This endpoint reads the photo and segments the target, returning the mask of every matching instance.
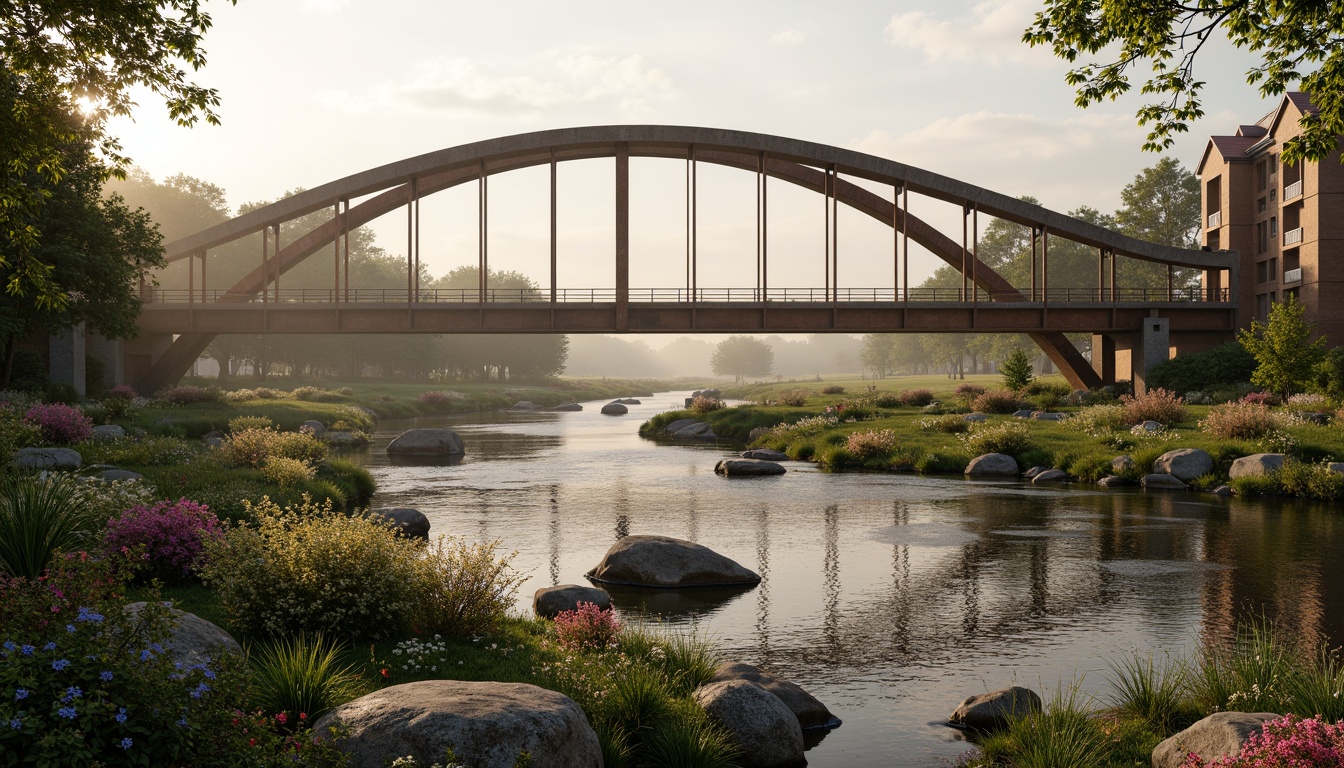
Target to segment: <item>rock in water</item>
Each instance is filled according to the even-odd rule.
[[[395,758],[411,755],[423,766],[442,760],[450,746],[459,761],[474,768],[512,768],[522,751],[529,752],[534,768],[602,768],[601,744],[581,708],[565,695],[528,684],[431,680],[388,687],[342,705],[318,720],[313,730],[322,734],[339,723],[349,735],[337,745],[350,756],[353,768],[384,768]]]
[[[806,765],[802,729],[793,712],[776,696],[755,683],[740,679],[711,683],[695,690],[692,696],[711,718],[728,732],[740,750],[739,764],[747,768],[789,768]]]
[[[964,474],[973,476],[980,475],[1005,476],[1016,477],[1019,473],[1019,467],[1015,459],[1010,456],[999,453],[991,453],[977,457],[970,462],[965,469]]]
[[[575,412],[583,410],[583,405],[576,403],[567,403],[555,406],[550,410],[560,412]]]
[[[1067,472],[1057,469],[1049,469],[1036,475],[1032,480],[1033,485],[1041,485],[1067,482],[1071,480],[1071,476]]]
[[[756,684],[777,697],[795,714],[802,729],[837,728],[841,723],[822,703],[797,684],[779,678],[752,665],[738,662],[724,662],[716,668],[711,683],[733,680],[745,680]]]
[[[1235,757],[1239,755],[1241,748],[1251,736],[1262,732],[1264,723],[1280,718],[1278,714],[1266,713],[1219,712],[1208,716],[1162,742],[1156,747],[1152,755],[1152,768],[1180,768],[1192,752],[1207,762],[1223,757]]]
[[[720,460],[715,467],[715,473],[727,477],[760,476],[781,475],[788,471],[779,464],[774,462],[756,459],[730,459]]]
[[[771,449],[762,448],[748,450],[740,454],[740,458],[777,462],[789,460],[788,455],[782,452]]]
[[[242,654],[242,648],[230,634],[218,626],[193,614],[175,609],[171,609],[175,624],[168,639],[164,644],[175,660],[186,665],[203,663],[224,653]],[[126,605],[124,610],[133,617],[137,617],[147,604],[142,601]]]
[[[554,618],[559,612],[576,610],[583,603],[591,603],[604,610],[611,609],[610,597],[604,589],[567,584],[538,589],[534,596],[534,613],[544,618]]]
[[[586,576],[594,581],[635,586],[659,587],[744,586],[759,584],[760,576],[736,562],[701,545],[665,536],[634,535],[622,538],[611,547],[596,568]]]
[[[601,409],[601,413],[607,415],[623,415],[628,413],[628,409],[625,405],[615,402],[604,405]]]
[[[1231,479],[1248,476],[1260,476],[1276,471],[1281,470],[1286,458],[1285,454],[1271,453],[1261,453],[1235,459],[1230,468],[1229,475]]]
[[[385,518],[397,526],[403,534],[409,537],[427,540],[431,525],[427,517],[418,510],[411,508],[386,508],[371,511],[370,514]]]
[[[1152,470],[1154,474],[1167,474],[1187,483],[1201,476],[1212,472],[1214,464],[1212,457],[1205,451],[1198,449],[1179,449],[1164,453],[1155,461]]]
[[[1025,716],[1041,709],[1041,699],[1036,693],[1026,688],[1014,686],[1009,688],[966,698],[954,711],[948,721],[954,725],[979,730],[990,730],[1004,726],[1010,718]]]
[[[387,447],[387,454],[392,455],[419,455],[424,456],[447,455],[461,455],[465,453],[464,445],[459,435],[452,430],[444,428],[421,428],[408,430],[393,440]]]
[[[1163,490],[1188,490],[1187,485],[1178,478],[1169,474],[1155,474],[1145,475],[1140,482],[1144,489]]]

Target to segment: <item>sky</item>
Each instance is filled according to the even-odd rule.
[[[1047,207],[1064,212],[1084,205],[1113,212],[1124,184],[1160,157],[1139,151],[1147,131],[1135,124],[1139,95],[1080,111],[1063,77],[1069,66],[1019,41],[1041,0],[927,0],[709,3],[547,2],[472,3],[419,0],[210,0],[215,25],[207,35],[208,63],[196,80],[220,91],[222,126],[176,127],[152,96],[142,95],[135,118],[112,125],[130,157],[157,179],[182,172],[223,186],[233,204],[272,199],[395,160],[478,140],[557,127],[608,124],[677,124],[748,130],[825,143],[886,157],[1010,195],[1034,195]],[[673,161],[632,162],[632,286],[676,287],[684,256],[684,170]],[[561,286],[610,286],[611,160],[561,170]],[[747,285],[754,279],[754,190],[750,175],[713,168],[701,176],[700,252],[710,266],[700,284]],[[493,264],[545,278],[546,174],[524,170],[492,179],[489,238]],[[1244,82],[1251,56],[1215,39],[1201,55],[1197,76],[1207,81],[1204,117],[1168,153],[1193,169],[1209,136],[1255,120],[1274,106]],[[782,191],[771,209],[772,285],[820,284],[821,202]],[[422,259],[436,275],[476,260],[475,190],[457,189],[422,203]],[[841,218],[842,286],[890,287],[890,231],[845,213]],[[388,251],[405,253],[404,215],[393,214],[371,225]],[[917,255],[910,270],[916,283],[938,266],[932,257]],[[936,221],[953,220],[933,202],[922,213]]]

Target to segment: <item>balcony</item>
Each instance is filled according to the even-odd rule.
[[[1285,230],[1283,234],[1283,243],[1285,247],[1299,244],[1303,242],[1304,236],[1303,228],[1299,227],[1291,230]]]
[[[1285,202],[1301,196],[1303,192],[1303,183],[1301,179],[1284,187],[1283,200]]]
[[[1285,270],[1283,277],[1282,284],[1286,286],[1302,282],[1303,273],[1301,267],[1289,270]]]
[[[1207,218],[1207,228],[1216,228],[1221,226],[1221,211],[1216,211],[1209,214]]]

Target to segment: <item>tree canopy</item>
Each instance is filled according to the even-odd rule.
[[[774,356],[772,348],[765,342],[757,338],[749,336],[730,336],[717,345],[711,357],[711,370],[716,375],[732,375],[739,383],[744,376],[767,376],[773,372]]]
[[[1157,152],[1172,145],[1176,134],[1187,131],[1190,122],[1204,115],[1200,94],[1206,83],[1195,75],[1196,59],[1212,36],[1222,33],[1234,46],[1252,51],[1260,59],[1245,75],[1265,98],[1282,94],[1294,85],[1310,94],[1319,111],[1302,119],[1302,135],[1285,143],[1283,162],[1321,161],[1334,151],[1344,130],[1344,5],[1323,0],[1047,0],[1023,36],[1024,43],[1050,46],[1056,56],[1076,65],[1065,77],[1076,90],[1075,104],[1084,108],[1104,100],[1114,100],[1131,90],[1131,70],[1146,63],[1151,70],[1139,93],[1157,99],[1141,106],[1137,112],[1139,124],[1151,128],[1143,149]],[[1100,56],[1104,59],[1079,63],[1079,58]]]
[[[1290,295],[1285,301],[1271,305],[1267,324],[1253,319],[1250,329],[1239,332],[1238,339],[1242,346],[1254,356],[1257,364],[1251,378],[1252,383],[1284,397],[1306,389],[1313,383],[1317,365],[1324,359],[1327,341],[1324,337],[1311,340],[1315,325],[1305,320],[1305,307]]]
[[[190,81],[189,71],[199,70],[206,62],[201,42],[212,21],[199,0],[148,0],[144,2],[88,2],[84,0],[0,0],[0,181],[0,267],[7,267],[5,290],[16,297],[33,291],[43,305],[58,306],[67,299],[58,287],[53,266],[39,255],[42,210],[51,197],[51,190],[73,169],[64,149],[83,139],[92,143],[102,174],[121,173],[127,162],[116,139],[105,131],[110,117],[130,115],[135,105],[131,93],[142,88],[164,98],[171,120],[188,127],[202,120],[217,124],[218,93]]]

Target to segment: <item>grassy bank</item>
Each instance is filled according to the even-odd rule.
[[[1124,402],[1105,392],[1070,397],[1062,378],[1041,378],[1025,391],[1008,395],[1008,403],[994,400],[1002,382],[997,376],[977,376],[958,381],[937,377],[903,377],[878,381],[839,381],[761,384],[723,390],[726,398],[748,400],[748,404],[716,410],[661,413],[641,426],[641,434],[656,438],[669,422],[692,417],[709,423],[719,437],[743,444],[780,450],[796,460],[814,461],[827,470],[917,471],[927,473],[961,473],[971,459],[986,452],[1011,454],[1023,469],[1038,466],[1062,469],[1081,481],[1093,482],[1112,475],[1134,482],[1152,471],[1153,460],[1170,449],[1204,449],[1215,460],[1212,470],[1193,484],[1209,489],[1228,482],[1233,460],[1256,453],[1286,453],[1292,461],[1281,473],[1234,483],[1239,492],[1263,495],[1281,494],[1330,499],[1344,496],[1344,475],[1327,471],[1322,464],[1344,459],[1344,429],[1337,418],[1326,425],[1316,424],[1285,408],[1195,405],[1170,408],[1159,429],[1150,432],[1131,429],[1137,418],[1126,418]],[[1064,420],[1054,421],[1016,418],[1009,413],[982,413],[1016,409],[1058,411]],[[1249,425],[1226,420],[1258,418]],[[1129,463],[1113,464],[1117,457],[1129,457]],[[980,390],[991,394],[978,401]]]

